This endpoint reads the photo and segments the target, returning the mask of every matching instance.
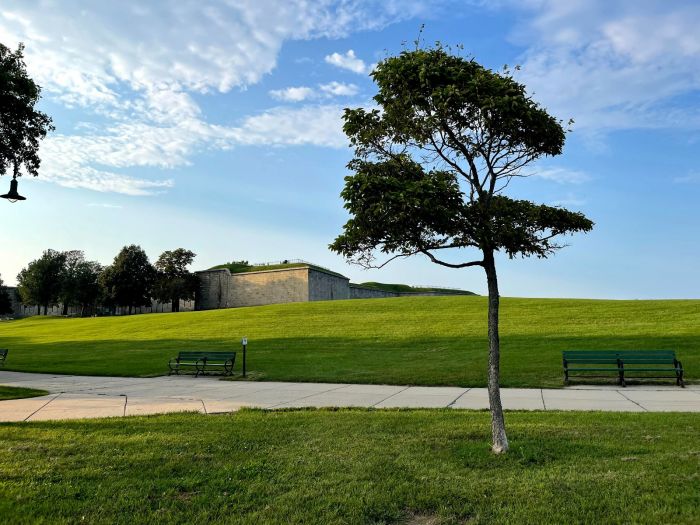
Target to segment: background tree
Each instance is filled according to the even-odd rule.
[[[66,258],[64,253],[50,249],[45,251],[40,258],[32,262],[17,275],[18,291],[24,305],[37,305],[39,314],[40,307],[44,307],[44,315],[48,314],[48,307],[58,303],[61,290],[61,279]]]
[[[161,254],[155,264],[157,272],[156,283],[154,289],[154,297],[161,303],[172,302],[172,312],[179,312],[180,299],[189,300],[194,299],[198,283],[197,277],[187,269],[197,255],[193,252],[182,248],[170,251],[166,251]]]
[[[408,50],[380,62],[372,74],[379,90],[374,99],[380,109],[346,109],[344,129],[356,151],[348,166],[355,174],[347,177],[342,196],[351,218],[330,248],[364,267],[379,267],[396,258],[422,254],[436,264],[452,268],[482,267],[487,277],[489,358],[487,376],[492,425],[492,450],[497,453],[506,452],[508,445],[500,395],[499,293],[495,257],[500,252],[511,258],[517,256],[546,258],[562,246],[554,238],[562,234],[591,231],[593,223],[580,213],[506,197],[503,192],[512,178],[526,175],[522,168],[543,156],[561,154],[565,139],[562,123],[551,116],[526,94],[524,86],[515,81],[508,71],[498,74],[437,44],[436,48]],[[465,249],[479,254],[465,260],[439,255],[450,249]],[[393,255],[384,264],[376,264],[375,251]]]
[[[104,269],[100,276],[99,281],[102,288],[105,303],[128,308],[128,313],[131,314],[134,307],[150,306],[153,287],[155,281],[156,273],[145,252],[140,246],[130,245],[124,247],[115,258],[112,265]]]
[[[86,314],[87,309],[94,306],[100,293],[98,279],[102,269],[101,265],[94,261],[85,261],[83,251],[76,251],[63,252],[66,258],[61,277],[61,291],[58,298],[63,305],[63,314],[66,315],[69,307],[80,307],[82,317]]]
[[[46,136],[47,132],[53,130],[50,117],[34,108],[40,98],[41,88],[28,76],[23,59],[23,47],[21,43],[15,52],[0,43],[0,175],[4,175],[10,169],[14,177],[21,176],[20,169],[23,164],[28,174],[37,176],[40,163],[38,154],[39,142]]]
[[[0,277],[0,315],[12,314],[13,313],[11,297],[7,288],[5,287],[1,276]]]

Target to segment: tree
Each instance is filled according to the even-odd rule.
[[[0,275],[0,315],[13,314],[12,303],[11,298],[7,289],[4,285]]]
[[[194,299],[198,283],[197,276],[191,273],[187,268],[193,261],[196,256],[194,252],[181,248],[175,250],[163,252],[155,263],[157,274],[154,297],[161,302],[172,302],[172,312],[178,312],[180,299],[189,300]]]
[[[380,109],[345,109],[344,128],[356,152],[348,166],[352,171],[341,194],[351,217],[330,248],[355,263],[368,267],[380,267],[396,258],[422,254],[434,263],[451,268],[482,267],[488,283],[488,327],[489,353],[487,376],[492,425],[492,450],[496,453],[506,452],[508,445],[500,395],[499,293],[495,260],[496,255],[546,258],[562,247],[554,238],[563,234],[591,231],[593,223],[582,214],[504,196],[504,191],[513,178],[527,175],[522,168],[543,156],[560,155],[566,137],[561,121],[554,118],[526,94],[525,87],[514,80],[509,71],[494,72],[437,44],[434,48],[408,50],[380,62],[372,74],[379,91],[374,98]],[[462,249],[478,253],[474,258],[455,259]],[[382,264],[377,264],[376,251],[392,256]]]
[[[28,76],[23,59],[23,47],[21,43],[14,52],[0,43],[0,175],[4,175],[11,167],[13,177],[21,176],[20,169],[23,164],[27,173],[37,177],[40,164],[38,153],[39,143],[53,128],[51,118],[34,108],[40,98],[41,88]]]
[[[128,313],[131,314],[134,307],[149,306],[156,273],[145,252],[140,246],[134,245],[124,246],[115,258],[112,265],[104,269],[99,278],[100,285],[103,289],[104,302],[110,305],[128,307]]]
[[[63,305],[64,316],[70,306],[81,307],[81,317],[86,313],[87,309],[95,304],[98,298],[100,290],[98,280],[102,268],[100,264],[94,261],[85,261],[83,251],[76,251],[63,252],[66,258],[61,277],[61,290],[58,298]]]
[[[47,249],[40,258],[29,263],[27,267],[20,271],[17,277],[19,295],[24,305],[38,305],[38,311],[43,306],[45,316],[48,312],[48,307],[58,303],[61,290],[61,279],[66,257],[64,253],[49,249]]]

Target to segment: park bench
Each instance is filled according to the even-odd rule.
[[[235,361],[236,352],[208,351],[184,351],[179,353],[177,357],[170,359],[168,366],[170,370],[169,375],[173,373],[179,374],[181,370],[195,372],[196,377],[200,374],[204,374],[211,371],[220,371],[225,375],[231,375]]]
[[[0,367],[3,367],[8,354],[8,349],[0,349]]]
[[[619,384],[624,387],[628,378],[673,378],[679,386],[684,387],[682,363],[676,358],[674,350],[575,350],[577,351],[563,351],[564,382],[568,385],[570,377],[607,377],[611,374],[617,376]],[[665,375],[650,375],[654,373]]]

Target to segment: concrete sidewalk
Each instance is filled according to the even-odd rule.
[[[0,371],[0,385],[41,389],[49,391],[50,395],[28,399],[0,401],[0,421],[28,421],[119,416],[188,411],[215,413],[235,411],[242,407],[274,408],[306,407],[442,408],[488,409],[488,400],[486,388],[433,387],[348,384],[224,381],[214,377],[170,376],[150,378],[126,378],[52,375]],[[700,412],[700,385],[691,385],[683,389],[670,385],[651,385],[622,388],[615,386],[582,386],[563,389],[501,389],[504,408],[512,410],[544,410],[667,411]]]

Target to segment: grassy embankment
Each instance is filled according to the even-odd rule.
[[[249,337],[248,367],[253,378],[272,380],[485,386],[486,350],[486,298],[474,296],[416,297],[302,303],[188,313],[136,315],[129,317],[72,319],[38,317],[0,324],[0,347],[10,348],[5,370],[81,374],[140,376],[166,374],[168,358],[185,349],[240,349],[240,336]],[[561,351],[565,349],[674,349],[683,362],[690,381],[700,376],[700,301],[616,301],[503,298],[502,303],[502,384],[506,387],[561,387]],[[235,368],[240,371],[240,356]]]
[[[26,388],[16,387],[12,387],[4,386],[0,385],[0,400],[7,400],[29,398],[43,396],[48,394],[48,391]]]
[[[550,413],[511,413],[507,416],[512,450],[502,458],[488,453],[489,416],[486,412],[428,411],[292,411],[270,412],[246,410],[226,416],[182,415],[0,425],[0,515],[6,523],[206,523],[263,523],[346,524],[557,523],[698,523],[700,519],[700,451],[695,437],[700,431],[698,414]]]

